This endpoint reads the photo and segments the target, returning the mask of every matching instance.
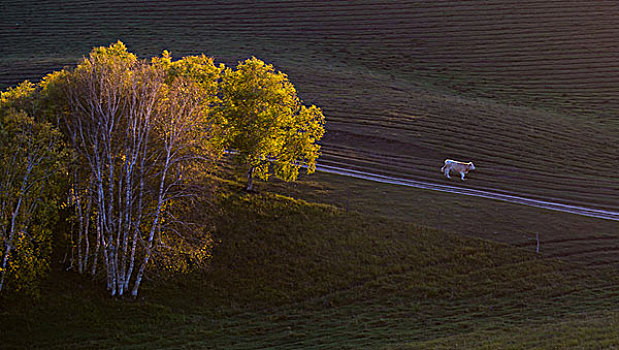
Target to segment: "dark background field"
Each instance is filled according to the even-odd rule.
[[[74,64],[93,47],[121,40],[143,59],[168,50],[176,57],[204,53],[230,65],[254,55],[288,74],[304,101],[321,106],[327,119],[322,163],[451,184],[438,172],[445,157],[474,161],[478,169],[463,186],[486,189],[611,210],[619,209],[619,172],[612,169],[619,160],[619,26],[619,4],[614,1],[301,1],[4,1],[0,2],[0,86],[1,90],[27,79],[37,81],[46,73]],[[241,297],[209,282],[213,300],[227,300],[224,309],[231,322],[225,327],[209,303],[194,314],[189,300],[177,309],[151,290],[152,308],[162,307],[162,320],[142,329],[144,339],[171,319],[183,325],[176,342],[153,344],[181,345],[189,333],[220,326],[199,345],[241,348],[258,341],[283,347],[294,343],[326,347],[437,347],[492,348],[617,346],[616,269],[619,263],[619,223],[482,200],[381,185],[321,174],[304,178],[295,186],[276,183],[264,188],[308,201],[335,204],[344,215],[362,215],[372,236],[381,237],[406,224],[415,226],[376,252],[364,243],[365,236],[337,241],[333,250],[311,245],[305,258],[263,262],[265,267],[291,264],[292,268],[278,275],[286,284],[266,285],[267,302],[250,294]],[[485,255],[484,250],[466,247],[486,244],[502,258],[479,257],[466,260],[462,271],[448,272],[426,266],[431,273],[446,274],[448,280],[433,280],[413,267],[423,263],[406,259],[406,269],[394,272],[392,260],[374,260],[373,256],[416,256],[426,248],[418,246],[420,232],[436,228],[473,240],[450,245],[435,237],[436,256],[448,256],[453,249]],[[361,260],[338,260],[299,279],[303,265],[325,256],[333,258],[351,249]],[[342,279],[366,292],[345,288],[343,302],[319,312],[314,308],[339,290]],[[128,343],[138,347],[150,344],[119,328],[101,344]],[[402,286],[431,283],[442,293],[423,299],[419,291]],[[279,249],[297,257],[306,243],[261,248],[261,254]],[[54,299],[40,313],[51,316],[65,304]],[[300,292],[323,274],[326,288]],[[86,330],[73,345],[87,347],[94,330]],[[284,225],[294,236],[296,224],[268,219],[266,227]],[[221,284],[232,289],[243,286],[247,274]],[[325,227],[310,234],[328,241],[333,229]],[[376,271],[342,278],[347,270],[359,271],[359,265]],[[139,327],[144,311],[137,306],[136,317],[126,321]],[[53,339],[54,325],[47,325],[40,339]],[[542,238],[541,255],[534,254],[536,233]],[[69,316],[60,314],[58,319],[42,318],[58,325]],[[464,289],[450,297],[446,286]],[[365,233],[346,218],[349,229]],[[521,253],[526,257],[518,264],[511,261]],[[25,325],[35,327],[36,322],[26,317]],[[302,204],[299,213],[314,210]],[[49,294],[65,293],[55,286]],[[202,317],[193,329],[192,317]],[[270,240],[267,228],[261,237]],[[201,299],[197,290],[188,294]],[[21,331],[11,328],[16,339]]]
[[[322,106],[328,118],[323,160],[441,181],[437,171],[445,157],[475,161],[480,169],[468,187],[500,189],[533,197],[549,197],[559,201],[604,208],[619,207],[619,174],[604,166],[619,159],[619,131],[617,91],[619,84],[619,59],[618,29],[613,20],[619,15],[619,5],[612,1],[334,1],[3,1],[1,5],[0,87],[7,87],[28,78],[36,80],[47,72],[70,65],[96,45],[106,45],[119,39],[142,57],[149,57],[167,49],[177,57],[204,52],[229,65],[256,54],[288,74],[306,102]]]

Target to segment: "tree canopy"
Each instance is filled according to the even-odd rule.
[[[247,168],[247,190],[252,190],[254,176],[267,180],[272,172],[277,177],[286,181],[295,181],[301,167],[306,166],[308,174],[314,171],[320,148],[318,142],[324,134],[324,117],[320,108],[313,106],[307,107],[302,104],[293,85],[284,73],[275,71],[274,67],[256,58],[252,58],[238,64],[235,70],[227,67],[223,75],[221,85],[223,129],[226,135],[225,144],[239,162]]]

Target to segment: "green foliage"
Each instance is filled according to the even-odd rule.
[[[25,82],[15,88],[1,94],[0,101],[0,245],[2,250],[0,254],[0,291],[5,287],[15,292],[22,292],[33,295],[38,293],[37,287],[40,279],[49,268],[52,228],[56,221],[58,204],[64,184],[62,171],[66,153],[60,132],[42,116],[39,103],[40,97],[35,84]]]
[[[194,133],[186,135],[188,140],[192,140],[193,147],[192,151],[199,153],[203,160],[211,160],[219,158],[223,150],[220,126],[218,122],[220,118],[216,108],[221,101],[218,95],[221,74],[225,68],[223,64],[216,66],[213,59],[204,55],[194,56],[187,56],[173,62],[170,53],[164,51],[161,58],[152,58],[153,67],[162,67],[167,77],[166,81],[169,95],[165,98],[172,103],[187,103],[189,99],[199,100],[198,104],[200,111],[192,116],[194,121],[199,123],[200,127],[189,130]],[[206,168],[206,163],[201,163],[201,169]]]
[[[7,290],[14,292],[22,292],[31,296],[38,296],[41,279],[45,277],[49,271],[52,248],[52,232],[48,227],[31,225],[30,230],[17,232],[14,238],[14,246],[9,258],[7,269]]]
[[[22,110],[31,111],[36,108],[36,102],[37,98],[36,89],[36,85],[26,80],[14,88],[11,88],[0,94],[0,113],[6,114],[13,110]]]
[[[285,73],[275,71],[274,67],[252,56],[252,58],[239,63],[236,70],[227,67],[222,79],[221,86],[222,103],[221,108],[227,149],[233,150],[240,163],[249,167],[248,180],[250,190],[253,174],[267,181],[271,168],[275,176],[287,181],[294,181],[297,177],[301,166],[307,166],[308,174],[314,171],[320,148],[318,142],[324,134],[324,117],[320,108],[315,106],[307,107],[302,105],[293,86]]]
[[[172,236],[165,237],[166,242],[158,249],[157,258],[154,262],[153,273],[168,279],[174,277],[185,275],[191,272],[198,273],[203,272],[212,258],[213,239],[210,234],[200,235],[193,234],[198,238],[193,240],[183,239]]]
[[[42,113],[45,117],[45,120],[55,124],[59,124],[63,117],[68,113],[66,104],[62,103],[64,99],[64,90],[66,86],[68,74],[68,70],[63,70],[52,72],[45,76],[38,84],[40,91],[40,108]]]
[[[117,42],[107,47],[102,46],[94,48],[90,53],[88,58],[84,58],[80,64],[83,68],[91,65],[95,65],[102,69],[113,68],[118,69],[122,71],[138,63],[138,59],[137,56],[129,52],[126,47],[121,41],[117,41]]]
[[[167,70],[171,79],[181,77],[186,78],[199,85],[204,91],[210,103],[218,102],[220,100],[216,97],[218,90],[218,83],[221,73],[225,68],[223,64],[215,66],[213,58],[205,56],[204,54],[197,56],[188,56],[176,61],[171,61],[171,56],[169,52],[164,51],[161,58],[153,58],[153,64],[163,64]]]

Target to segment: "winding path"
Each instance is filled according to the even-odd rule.
[[[430,190],[498,200],[534,207],[603,219],[615,221],[619,221],[619,211],[614,211],[595,209],[572,205],[558,203],[549,201],[532,199],[512,195],[453,186],[437,184],[426,182],[384,175],[349,169],[322,164],[318,164],[315,170],[323,172],[383,183],[391,184]]]

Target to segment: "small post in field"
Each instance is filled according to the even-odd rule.
[[[539,254],[540,247],[539,232],[536,232],[536,240],[537,242],[536,253]]]
[[[441,208],[439,208],[438,213],[438,229],[441,230],[442,230],[442,212]]]

